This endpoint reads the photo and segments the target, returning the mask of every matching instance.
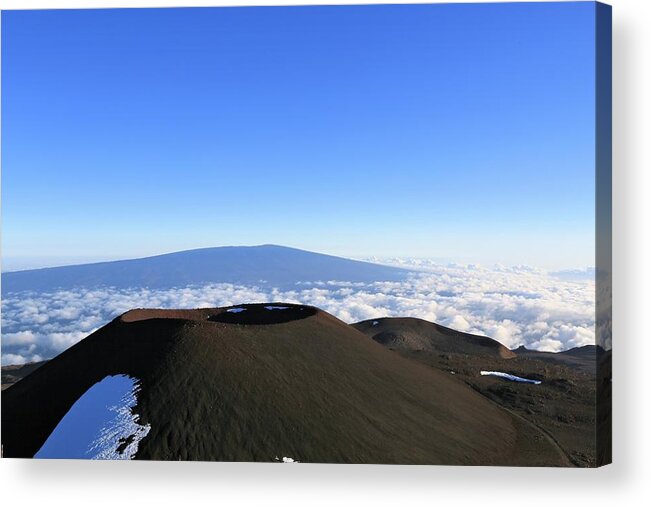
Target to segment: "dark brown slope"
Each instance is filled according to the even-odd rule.
[[[424,351],[428,352],[466,354],[505,358],[506,359],[515,357],[514,353],[497,341],[487,337],[468,334],[445,327],[438,324],[415,318],[382,318],[368,320],[353,324],[355,328],[371,337],[377,342],[390,348],[408,351]]]
[[[303,462],[542,465],[566,465],[563,454],[541,434],[450,376],[404,358],[369,340],[366,336],[328,314],[309,307],[291,307],[297,319],[279,323],[227,322],[224,308],[189,311],[140,310],[129,312],[107,325],[3,392],[2,435],[5,456],[33,456],[75,400],[94,384],[110,374],[126,374],[142,379],[137,409],[143,424],[151,424],[151,432],[141,441],[137,459],[249,461],[271,461],[276,456],[288,456]],[[254,314],[264,312],[261,305],[248,305],[241,318],[257,320]]]
[[[378,319],[375,327],[372,320],[353,325],[376,339],[378,330],[386,330],[399,336],[395,339],[378,339],[400,355],[421,363],[464,382],[489,400],[521,417],[542,431],[558,444],[568,456],[573,464],[579,466],[596,466],[598,462],[596,454],[596,422],[595,357],[589,348],[574,349],[564,353],[553,353],[532,351],[521,348],[504,355],[504,347],[492,345],[485,348],[474,346],[472,339],[463,333],[445,335],[443,340],[432,339],[432,323],[412,325],[418,319]],[[540,385],[513,382],[490,376],[480,376],[481,370],[500,371],[531,379],[542,380]],[[451,344],[452,336],[456,336],[458,344]]]

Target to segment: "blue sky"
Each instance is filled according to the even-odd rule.
[[[488,263],[524,263],[553,268],[594,266],[594,3],[570,3],[254,8],[22,11],[2,12],[2,186],[3,256],[7,259],[96,259],[138,256],[205,246],[272,243],[349,256],[422,256]]]

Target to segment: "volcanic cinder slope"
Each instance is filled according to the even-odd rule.
[[[597,409],[596,370],[597,359],[603,351],[592,345],[557,353],[532,351],[522,347],[511,351],[493,339],[459,332],[423,320],[410,318],[385,318],[359,322],[353,326],[398,355],[428,366],[436,371],[450,375],[463,382],[488,399],[514,414],[528,421],[560,446],[575,466],[595,466],[609,462],[597,455],[596,413]],[[542,382],[535,386],[478,374],[483,370],[502,372]],[[610,381],[608,377],[599,380],[609,394]],[[604,434],[608,429],[607,410],[604,410],[603,420]]]
[[[377,342],[387,347],[403,350],[466,354],[493,357],[512,358],[517,355],[497,341],[487,337],[474,335],[454,330],[432,322],[416,318],[382,318],[368,320],[353,324],[355,328],[369,335]]]
[[[109,375],[128,375],[141,381],[136,408],[142,423],[152,427],[139,446],[135,459],[247,461],[273,461],[275,457],[290,457],[303,462],[563,466],[569,464],[561,449],[533,425],[493,403],[453,376],[396,354],[340,320],[313,307],[278,303],[270,305],[244,305],[235,309],[167,310],[134,310],[124,314],[5,390],[2,395],[2,441],[5,457],[33,457],[69,409],[89,388]]]

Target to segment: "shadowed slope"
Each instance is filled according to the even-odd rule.
[[[91,386],[110,374],[128,374],[141,380],[137,409],[143,423],[152,425],[149,433],[142,441],[136,459],[250,461],[271,461],[276,456],[288,456],[303,462],[566,465],[563,455],[536,432],[453,378],[391,352],[329,314],[314,309],[313,316],[264,326],[211,321],[230,309],[205,309],[193,311],[136,310],[121,316],[3,392],[2,439],[5,457],[34,455],[72,404]],[[240,305],[248,310],[259,310],[260,305]]]
[[[415,318],[383,318],[368,320],[353,324],[355,328],[371,337],[377,342],[387,347],[401,350],[484,355],[505,358],[513,358],[515,354],[498,342],[490,338],[461,332],[424,320]]]

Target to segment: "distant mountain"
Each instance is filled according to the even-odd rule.
[[[277,287],[289,286],[301,281],[324,281],[335,280],[355,282],[392,281],[402,280],[409,274],[407,270],[274,245],[247,247],[221,247],[192,250],[143,258],[2,273],[2,292],[6,293],[26,290],[45,291],[78,287],[92,287],[109,286],[118,288],[143,287],[158,289],[212,283],[256,284],[267,283]]]
[[[583,345],[585,346],[576,347],[566,350],[562,353],[569,355],[580,357],[588,357],[594,359],[596,355],[603,353],[604,351],[600,346],[594,345]]]
[[[17,382],[47,362],[45,361],[38,361],[40,362],[35,362],[17,365],[7,365],[1,367],[1,386],[2,390]]]
[[[505,358],[515,357],[514,353],[497,341],[487,337],[469,334],[454,330],[435,323],[416,318],[381,318],[372,319],[353,324],[355,328],[363,332],[379,343],[390,348],[408,351],[421,351],[441,353],[454,353]]]
[[[529,358],[563,364],[593,372],[595,371],[597,360],[605,351],[600,347],[593,344],[569,349],[564,351],[556,353],[526,349],[523,345],[512,351],[519,357]]]
[[[306,462],[507,465],[568,465],[564,454],[552,440],[535,427],[483,397],[457,377],[406,358],[382,346],[349,325],[314,307],[281,303],[269,303],[200,310],[135,310],[125,313],[2,392],[2,443],[5,457],[30,457],[39,452],[88,393],[95,392],[109,379],[138,383],[129,405],[119,413],[118,426],[99,434],[100,451],[139,459],[176,460],[269,461],[291,459]],[[95,403],[73,426],[62,449],[87,435],[95,410],[107,405]],[[125,430],[126,434],[118,440],[112,435]]]

